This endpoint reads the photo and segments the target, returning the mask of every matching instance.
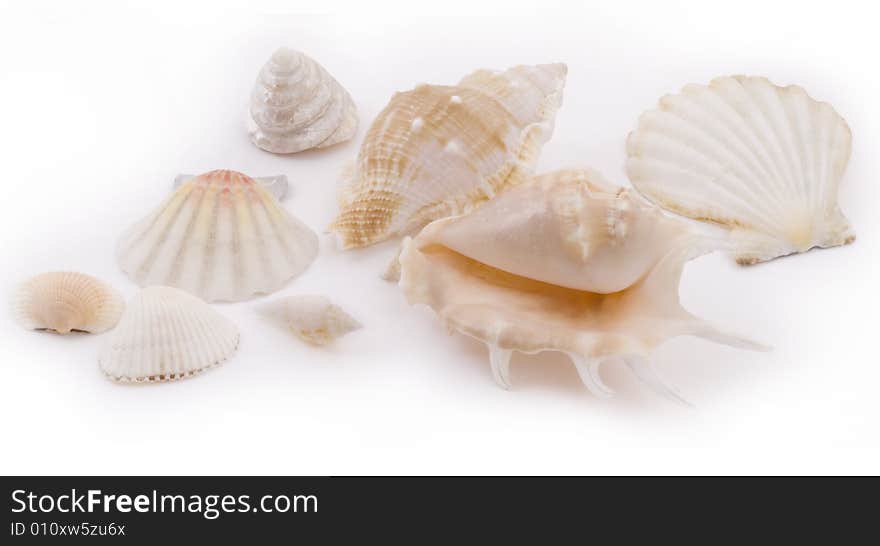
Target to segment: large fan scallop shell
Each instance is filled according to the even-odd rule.
[[[502,194],[468,215],[433,221],[414,239],[405,239],[401,256],[401,287],[409,303],[430,305],[450,331],[458,331],[488,344],[493,375],[502,386],[509,386],[509,360],[513,350],[529,354],[545,351],[560,351],[570,355],[586,385],[599,394],[611,393],[598,376],[599,365],[604,361],[623,360],[638,376],[669,395],[676,392],[660,380],[647,360],[651,350],[673,336],[694,335],[733,345],[754,348],[751,343],[719,331],[680,307],[677,290],[684,262],[711,249],[714,242],[695,232],[685,221],[669,217],[627,189],[611,187],[590,171],[568,170],[542,175]]]
[[[396,235],[410,233],[437,218],[466,212],[500,191],[530,176],[542,147],[552,134],[556,112],[561,104],[567,69],[563,63],[532,66],[518,66],[502,72],[480,70],[465,77],[458,85],[447,86],[422,84],[410,91],[396,94],[372,124],[363,142],[356,162],[348,171],[340,193],[340,213],[330,228],[340,236],[344,248],[366,246]]]
[[[263,314],[285,326],[306,342],[316,345],[327,345],[336,339],[362,327],[360,323],[340,307],[323,296],[315,295],[301,295],[287,297],[264,304],[260,309]]]
[[[356,133],[358,122],[356,108],[348,92],[319,64],[303,53],[285,48],[279,48],[260,71],[251,97],[248,121],[249,136],[255,145],[270,152],[288,154],[312,148],[321,148],[348,140]]]
[[[142,290],[130,303],[99,357],[100,369],[112,380],[119,382],[158,382],[176,380],[192,376],[223,362],[237,349],[240,334],[235,326],[203,301],[181,290],[162,286],[152,286]]]
[[[142,286],[158,284],[185,289],[207,301],[240,301],[261,293],[271,293],[307,268],[317,255],[318,243],[316,234],[301,222],[289,214],[261,184],[238,172],[219,170],[200,175],[184,183],[154,212],[131,228],[122,238],[118,246],[118,259],[123,270]]]
[[[814,100],[798,86],[780,87],[761,77],[719,77],[706,86],[688,85],[679,94],[662,97],[658,108],[643,114],[627,143],[627,172],[634,186],[644,195],[665,208],[689,217],[730,226],[737,261],[746,265],[818,247],[830,247],[853,242],[855,235],[837,203],[838,187],[850,157],[851,133],[845,121],[829,104]]]
[[[45,330],[66,334],[75,331],[93,333],[100,333],[114,327],[117,323],[124,307],[124,301],[117,291],[97,278],[77,272],[46,272],[31,278],[20,286],[13,300],[13,310],[18,322],[28,329]]]

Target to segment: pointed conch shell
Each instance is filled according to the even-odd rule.
[[[105,283],[89,275],[73,272],[46,272],[31,278],[20,286],[13,300],[13,311],[18,322],[28,329],[45,330],[66,334],[75,331],[94,333],[100,333],[114,327],[117,323],[124,307],[124,301],[117,291]]]
[[[195,375],[221,363],[233,354],[239,344],[239,334],[235,325],[218,313],[203,301],[181,290],[162,286],[152,286],[142,290],[130,303],[99,357],[100,368],[111,380],[119,382],[161,382],[181,379]]]
[[[301,222],[289,214],[263,186],[244,174],[226,170],[217,170],[197,176],[182,184],[155,212],[136,224],[124,234],[117,248],[118,260],[123,270],[142,286],[157,284],[182,288],[208,301],[240,301],[261,293],[271,293],[307,268],[318,254],[317,235]]]
[[[818,247],[831,247],[852,242],[856,236],[837,205],[838,187],[850,157],[851,133],[845,121],[830,105],[814,100],[798,86],[779,87],[764,78],[736,76],[716,78],[708,86],[688,85],[679,94],[662,97],[658,109],[642,114],[637,128],[627,141],[627,172],[634,186],[644,195],[664,208],[689,217],[731,227],[737,262],[747,265]]]
[[[346,334],[362,327],[360,323],[341,308],[329,301],[326,297],[314,295],[303,295],[284,298],[267,303],[260,308],[261,312],[267,316],[278,321],[294,332],[297,336],[311,344],[320,345],[325,345]]]
[[[427,304],[449,328],[487,343],[494,377],[504,387],[509,386],[508,366],[512,350],[530,354],[545,351],[561,351],[571,356],[584,382],[597,394],[611,393],[598,376],[598,369],[601,362],[622,359],[641,377],[671,396],[676,392],[657,378],[647,359],[652,349],[671,337],[690,334],[733,345],[754,348],[754,344],[720,332],[683,309],[679,303],[678,286],[684,262],[708,250],[706,241],[683,221],[665,215],[628,190],[607,185],[590,171],[567,170],[541,175],[496,197],[470,214],[435,221],[413,239],[405,239],[401,256],[401,288],[410,304]]]
[[[437,218],[465,212],[504,189],[530,176],[542,147],[552,134],[556,112],[561,104],[567,69],[564,63],[532,66],[518,66],[503,72],[480,70],[467,76],[456,86],[420,85],[413,90],[396,94],[371,126],[362,144],[357,161],[348,171],[340,195],[340,212],[330,229],[338,233],[345,248],[366,246],[396,235],[410,233]]]
[[[248,129],[251,140],[256,146],[271,152],[284,154],[297,152],[312,148],[321,148],[348,140],[356,133],[358,122],[356,108],[348,92],[319,64],[303,53],[285,48],[280,48],[272,56],[259,73],[251,98],[248,120]]]

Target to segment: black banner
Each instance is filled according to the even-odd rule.
[[[586,541],[598,533],[611,533],[620,539],[654,533],[657,539],[693,540],[707,545],[716,542],[706,532],[753,539],[777,534],[788,539],[806,530],[812,538],[854,536],[873,526],[877,504],[856,499],[869,499],[869,480],[820,481],[822,485],[806,480],[622,478],[403,478],[247,477],[14,477],[2,479],[5,519],[0,544],[45,543],[52,541],[94,539],[136,542],[221,539],[225,544],[232,540],[281,539],[285,542],[324,543],[345,539],[397,539],[412,544],[442,537],[466,543],[478,532],[483,536],[522,538],[530,536],[544,543],[576,533]],[[844,515],[845,525],[831,526],[833,512]]]

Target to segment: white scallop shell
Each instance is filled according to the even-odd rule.
[[[765,78],[736,76],[714,79],[708,86],[688,85],[679,94],[662,97],[658,109],[644,113],[627,142],[627,173],[637,190],[663,207],[692,218],[714,222],[730,227],[737,261],[746,265],[818,247],[830,247],[852,242],[855,236],[837,203],[838,187],[850,157],[851,133],[845,121],[829,104],[813,100],[800,86],[778,87]]]
[[[259,73],[251,98],[248,120],[249,135],[255,145],[265,150],[276,153],[293,153],[312,148],[322,148],[350,139],[355,134],[358,123],[356,108],[348,92],[319,64],[303,53],[285,48],[279,48],[272,56]]]
[[[263,186],[240,172],[220,170],[203,174],[184,183],[154,212],[125,232],[118,246],[118,260],[123,270],[142,286],[157,284],[185,289],[207,301],[240,301],[261,293],[273,292],[307,268],[317,255],[318,243],[316,234],[286,211]]]
[[[411,233],[435,219],[465,212],[531,175],[542,146],[552,135],[556,113],[561,105],[567,70],[563,63],[532,66],[518,66],[502,72],[480,70],[467,76],[456,86],[420,85],[410,91],[395,94],[371,126],[362,144],[356,163],[344,173],[345,180],[340,195],[340,212],[330,229],[338,233],[345,248],[369,245],[396,235]]]
[[[427,226],[415,239],[406,238],[401,256],[401,287],[409,303],[430,305],[450,331],[457,331],[487,343],[494,377],[505,388],[509,386],[509,360],[513,350],[531,354],[543,351],[559,351],[570,355],[586,385],[599,394],[610,394],[597,373],[601,362],[623,360],[635,373],[665,394],[676,395],[652,370],[647,360],[654,347],[677,335],[694,335],[737,346],[756,348],[752,343],[721,332],[680,307],[678,289],[684,262],[711,249],[714,243],[694,230],[684,221],[669,217],[624,189],[609,187],[589,171],[560,171],[539,176],[504,193],[468,215],[438,220]]]
[[[20,286],[13,300],[13,311],[18,322],[27,329],[47,330],[65,334],[75,331],[94,333],[100,333],[114,327],[117,323],[124,307],[124,301],[117,291],[102,281],[89,275],[73,272],[48,272],[34,276]]]
[[[325,297],[316,295],[301,295],[288,297],[273,301],[261,306],[260,311],[267,316],[279,322],[295,333],[299,338],[316,345],[325,345],[346,334],[362,327],[360,323],[341,308],[333,303]]]
[[[142,290],[130,303],[99,357],[100,369],[112,380],[119,382],[158,382],[176,380],[192,376],[219,364],[231,356],[238,346],[239,334],[236,326],[201,300],[179,289],[162,286],[152,286]]]

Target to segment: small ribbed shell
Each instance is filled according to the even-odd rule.
[[[162,286],[153,286],[144,289],[131,301],[99,357],[100,368],[111,380],[119,382],[160,382],[180,379],[192,376],[219,364],[231,356],[238,346],[239,334],[236,326],[201,300],[181,290]]]
[[[120,294],[110,286],[96,278],[85,274],[73,272],[48,272],[34,276],[20,286],[13,300],[13,311],[17,321],[27,329],[46,330],[64,334],[74,331],[93,333],[100,333],[114,327],[117,323],[124,307],[124,302]]]
[[[263,186],[246,175],[234,171],[218,170],[195,177],[184,183],[154,212],[128,230],[120,240],[117,250],[119,262],[123,270],[142,286],[158,284],[185,289],[207,301],[241,301],[257,294],[273,292],[307,268],[317,256],[318,241],[315,233],[287,212]]]
[[[753,343],[722,333],[681,307],[677,291],[685,262],[711,249],[714,243],[693,230],[685,221],[669,217],[627,195],[625,189],[608,187],[588,171],[562,171],[543,175],[510,190],[470,214],[438,220],[428,225],[413,239],[405,238],[400,258],[401,272],[400,286],[409,304],[426,304],[436,312],[450,332],[456,331],[488,344],[493,377],[505,388],[509,386],[509,362],[513,350],[529,354],[555,350],[570,355],[584,383],[596,394],[611,394],[599,376],[600,363],[623,360],[639,377],[665,394],[676,397],[675,390],[665,385],[649,365],[651,350],[672,337],[691,334],[734,346],[757,348]]]
[[[346,171],[339,198],[340,212],[330,229],[339,235],[344,249],[376,243],[396,235],[411,233],[435,219],[463,213],[531,175],[542,147],[552,134],[555,116],[561,104],[567,69],[563,63],[533,66],[518,66],[502,72],[480,70],[466,77],[456,86],[420,85],[410,91],[396,94],[372,124],[362,144],[356,163]]]
[[[356,108],[348,92],[319,64],[303,53],[285,48],[279,48],[261,70],[251,96],[248,120],[248,129],[251,140],[256,146],[271,152],[284,154],[297,152],[312,148],[321,148],[345,141],[353,137],[357,129],[358,123]]]
[[[260,310],[263,314],[285,326],[303,340],[309,343],[317,345],[325,345],[344,335],[362,327],[360,323],[341,308],[322,295],[301,295],[288,297],[273,301],[261,306]]]
[[[831,247],[852,242],[856,237],[838,205],[838,187],[846,168],[851,148],[851,131],[842,117],[827,103],[815,101],[799,86],[780,87],[761,77],[732,76],[713,79],[709,85],[687,85],[679,94],[662,97],[658,108],[643,114],[627,142],[627,174],[638,191],[664,208],[695,219],[713,222],[729,227],[737,261],[748,265],[817,247]]]

